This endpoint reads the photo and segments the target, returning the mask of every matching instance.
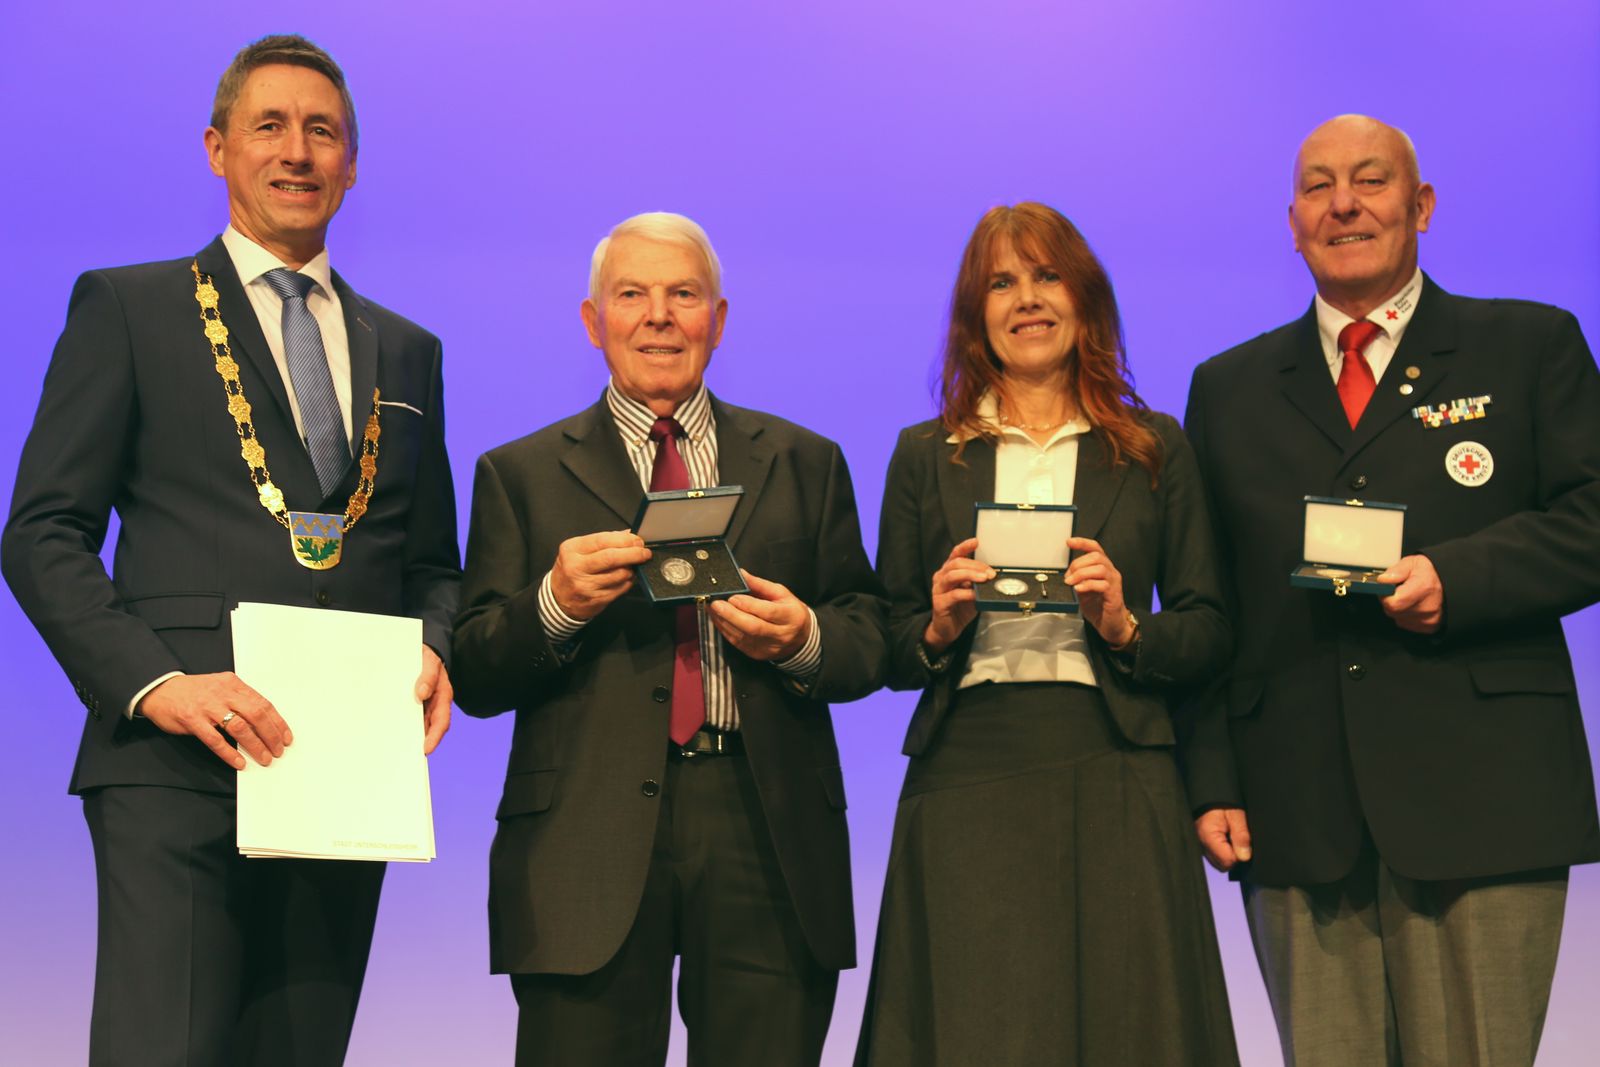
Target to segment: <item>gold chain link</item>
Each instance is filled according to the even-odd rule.
[[[215,368],[224,383],[229,414],[234,420],[240,443],[240,452],[261,505],[286,529],[291,527],[282,492],[274,485],[266,464],[266,456],[251,420],[251,406],[244,394],[237,363],[232,356],[228,341],[229,331],[220,318],[218,293],[209,275],[202,275],[195,260],[190,266],[196,281],[195,298],[199,304],[205,335],[211,347]],[[378,451],[380,390],[374,389],[372,411],[366,422],[358,459],[360,474],[357,486],[349,499],[345,513],[344,529],[346,534],[365,513],[374,488]]]

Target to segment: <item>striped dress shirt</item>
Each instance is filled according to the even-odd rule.
[[[686,434],[680,446],[693,489],[718,485],[718,445],[715,422],[707,389],[703,385],[673,413]],[[699,611],[703,683],[707,725],[718,730],[736,731],[740,724],[732,676],[725,657],[723,640],[712,624],[708,612]],[[657,417],[648,407],[621,394],[611,382],[604,397],[643,490],[648,488],[652,478],[656,446],[648,435]],[[571,618],[561,609],[553,594],[551,573],[547,572],[539,589],[539,611],[543,627],[552,644],[567,658],[574,654],[585,623]],[[801,649],[789,659],[773,662],[775,667],[805,682],[814,676],[821,666],[820,630],[813,610],[807,640]]]

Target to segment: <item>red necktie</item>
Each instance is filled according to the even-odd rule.
[[[1380,325],[1367,320],[1358,320],[1345,325],[1336,340],[1344,360],[1335,386],[1352,430],[1356,426],[1376,387],[1375,376],[1362,352],[1381,331]]]
[[[705,713],[698,611],[693,604],[677,606],[675,617],[675,646],[669,729],[669,737],[679,745],[686,743],[705,723]],[[674,418],[665,417],[656,419],[649,436],[657,444],[650,486],[651,491],[691,489],[688,469],[677,445],[677,438],[685,435],[681,426]]]

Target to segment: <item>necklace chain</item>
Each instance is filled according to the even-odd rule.
[[[224,385],[229,413],[233,418],[240,443],[240,453],[247,466],[249,479],[257,491],[259,502],[279,524],[289,530],[291,525],[282,492],[273,482],[267,467],[264,448],[258,438],[251,417],[252,409],[244,394],[237,363],[233,358],[228,340],[229,332],[219,316],[219,295],[210,276],[201,273],[195,260],[190,266],[196,281],[195,298],[199,304],[205,335],[211,347],[215,368]],[[374,488],[378,451],[380,390],[374,389],[372,411],[366,422],[360,448],[359,461],[360,476],[355,490],[350,497],[344,515],[344,532],[348,532],[365,513]]]

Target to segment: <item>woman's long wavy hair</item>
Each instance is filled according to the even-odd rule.
[[[1146,469],[1154,488],[1162,457],[1160,440],[1140,416],[1150,409],[1135,391],[1125,355],[1121,322],[1112,286],[1105,270],[1075,226],[1055,209],[1037,202],[991,208],[980,220],[965,249],[952,297],[950,321],[940,380],[940,419],[946,431],[958,437],[957,462],[966,440],[976,436],[993,437],[993,428],[977,414],[979,402],[985,394],[1004,395],[1003,367],[988,340],[984,311],[999,247],[1008,239],[1020,258],[1031,266],[1049,266],[1062,277],[1075,311],[1079,332],[1073,349],[1067,354],[1067,386],[1078,408],[1105,445],[1112,466],[1131,461]]]

